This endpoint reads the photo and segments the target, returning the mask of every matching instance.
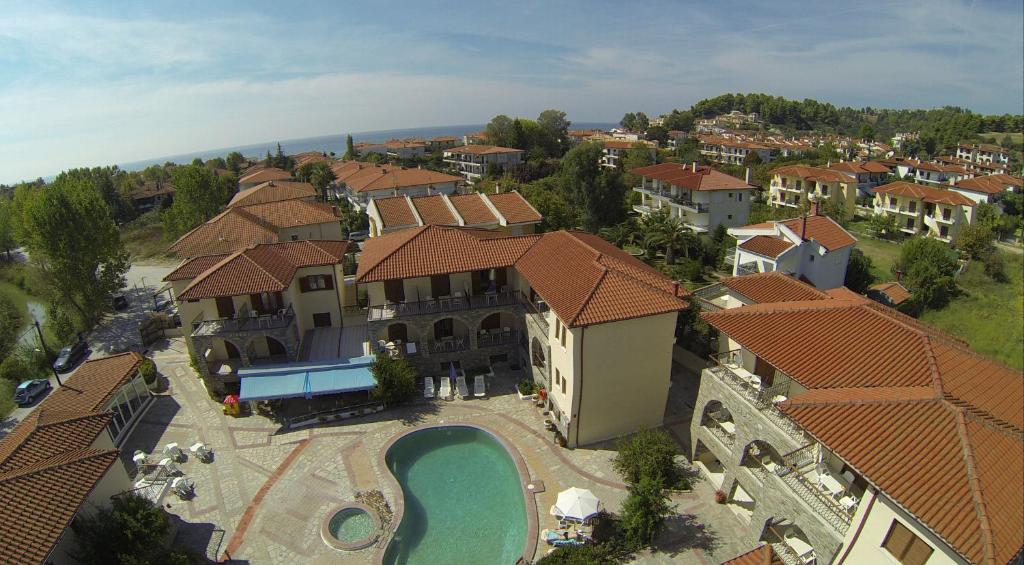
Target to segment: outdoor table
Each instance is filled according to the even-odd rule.
[[[724,422],[720,422],[721,427],[729,434],[735,434],[735,423],[727,421],[722,421]]]
[[[804,563],[808,562],[813,553],[813,547],[803,540],[796,536],[786,536],[784,539],[785,543],[797,554]]]
[[[410,342],[406,343],[406,350],[407,354],[415,354],[417,351],[416,343],[414,342]]]
[[[826,472],[819,475],[819,484],[833,497],[843,492],[846,488],[838,480],[829,473]]]

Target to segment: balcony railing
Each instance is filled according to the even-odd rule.
[[[507,291],[509,292],[485,293],[468,296],[457,296],[410,302],[403,302],[372,306],[368,308],[367,320],[371,322],[423,315],[430,315],[451,312],[522,304],[528,301],[520,291]]]
[[[734,445],[735,441],[735,433],[731,433],[724,428],[719,420],[709,414],[705,419],[704,427],[709,430],[709,432],[725,445],[730,447]]]
[[[477,348],[483,348],[496,347],[510,345],[517,343],[519,338],[519,331],[512,329],[507,332],[487,333],[479,334],[477,342]]]
[[[429,342],[429,348],[430,354],[438,354],[465,351],[469,349],[469,336],[456,336]]]
[[[710,356],[717,365],[708,369],[709,372],[744,398],[756,408],[768,419],[799,444],[807,442],[807,437],[801,428],[781,412],[773,403],[773,398],[779,394],[779,390],[755,388],[750,381],[724,363],[738,355],[739,349]]]
[[[734,246],[726,250],[724,259],[724,263],[728,265],[733,265],[735,261],[737,247]]]
[[[259,314],[245,306],[235,318],[224,318],[198,321],[193,323],[192,336],[208,336],[228,333],[265,330],[287,327],[293,322],[295,317],[293,307],[289,306],[272,314]]]

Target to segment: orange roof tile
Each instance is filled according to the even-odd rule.
[[[1007,191],[1011,187],[1021,187],[1024,183],[1021,179],[1016,179],[1009,175],[1000,174],[996,175],[989,175],[960,180],[954,185],[958,188],[988,194],[1001,194]]]
[[[349,170],[352,174],[347,175],[343,182],[351,189],[358,192],[385,190],[399,190],[411,187],[438,185],[461,182],[462,178],[426,169],[397,167],[389,165],[374,165],[373,168]]]
[[[8,434],[0,444],[0,474],[9,473],[19,468],[33,464],[70,451],[89,448],[106,429],[113,418],[113,412],[96,412],[84,413],[76,411],[60,410],[48,407],[34,410]]]
[[[281,181],[268,181],[254,187],[240,191],[233,196],[227,206],[232,207],[242,206],[294,199],[311,199],[316,197],[316,190],[310,183]]]
[[[723,190],[746,190],[755,188],[738,178],[728,175],[708,166],[698,166],[695,173],[693,167],[678,163],[663,163],[631,169],[630,173],[654,179],[683,188],[700,191]]]
[[[269,243],[277,240],[277,229],[246,211],[244,207],[228,209],[183,235],[169,247],[169,250],[184,258],[228,253],[255,243]]]
[[[874,188],[875,193],[888,194],[894,194],[922,200],[926,202],[954,205],[975,206],[975,202],[963,195],[952,190],[940,189],[904,181],[896,181]]]
[[[542,221],[542,215],[517,191],[486,195],[492,204],[507,221],[509,224],[532,223],[536,223]]]
[[[491,145],[476,144],[472,145],[465,145],[446,149],[444,152],[483,155],[489,154],[512,153],[524,153],[524,150]]]
[[[774,551],[771,545],[764,544],[756,548],[731,559],[722,562],[721,565],[783,565],[783,561]]]
[[[330,204],[318,202],[310,202],[302,200],[284,200],[286,201],[272,202],[242,207],[244,211],[279,229],[307,225],[335,222],[340,221]]]
[[[180,265],[163,278],[163,281],[175,281],[192,279],[204,272],[227,257],[227,254],[219,254],[217,255],[202,256],[184,260]]]
[[[838,171],[822,168],[803,165],[791,165],[772,169],[769,173],[786,176],[793,176],[808,180],[826,182],[855,183],[854,179]]]
[[[850,246],[856,243],[856,239],[836,222],[827,216],[817,215],[807,215],[809,216],[779,221],[795,233],[798,237],[802,236],[804,240],[814,240],[830,252]]]
[[[257,170],[251,173],[246,174],[239,179],[239,184],[261,183],[269,181],[280,181],[292,178],[292,174],[287,171],[277,168],[271,167]]]
[[[143,357],[134,351],[86,361],[69,377],[64,380],[64,385],[57,388],[40,404],[42,408],[83,413],[92,413],[101,410],[120,388],[134,377]]]
[[[376,209],[381,218],[383,224],[382,228],[389,229],[400,227],[418,226],[418,222],[405,196],[395,196],[397,197],[379,198],[372,199],[372,204]]]
[[[289,287],[297,270],[304,267],[338,264],[348,249],[348,241],[303,240],[260,245],[231,254],[196,277],[178,296],[179,301],[283,291]]]
[[[899,305],[911,298],[911,292],[898,282],[893,281],[878,284],[871,286],[870,290],[884,294],[892,305]]]
[[[739,244],[739,248],[752,253],[772,258],[776,258],[784,252],[794,247],[794,244],[785,238],[762,235],[757,235]]]
[[[441,195],[430,195],[409,199],[416,209],[424,224],[457,225],[458,221],[455,217],[445,201],[445,197]]]
[[[811,285],[779,272],[774,271],[726,278],[721,280],[721,284],[758,304],[778,302],[822,300],[829,299],[828,295]]]
[[[471,194],[452,195],[448,198],[455,207],[460,216],[462,216],[467,226],[474,226],[498,223],[498,219],[493,213],[483,200],[483,195],[480,193],[469,193]]]

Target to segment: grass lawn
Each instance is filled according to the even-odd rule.
[[[1003,139],[1006,135],[1010,136],[1014,143],[1021,143],[1024,139],[1024,133],[1018,132],[988,132],[979,134],[980,138],[987,138],[994,137],[997,143]]]
[[[957,282],[964,294],[956,298],[943,310],[925,312],[920,319],[942,330],[966,340],[975,351],[1017,369],[1024,369],[1024,329],[1021,322],[1024,316],[1024,258],[1021,254],[1000,252],[1004,258],[1009,282],[997,283],[983,273],[983,263],[976,261],[971,263]]]
[[[147,259],[174,259],[174,255],[167,251],[168,243],[163,236],[163,228],[158,216],[151,212],[144,215],[122,226],[121,231],[121,238],[134,260]]]
[[[0,417],[6,416],[16,407],[12,399],[16,384],[5,379],[0,379]]]
[[[872,260],[872,272],[877,282],[883,282],[894,280],[895,276],[890,269],[899,255],[900,249],[899,244],[888,241],[870,238],[858,234],[858,241],[855,246]]]

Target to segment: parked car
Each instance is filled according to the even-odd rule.
[[[33,380],[27,380],[19,384],[15,390],[13,398],[14,402],[20,406],[29,405],[39,396],[43,394],[51,388],[51,383],[45,379],[35,379]]]
[[[361,230],[359,231],[354,231],[349,233],[348,238],[351,241],[363,241],[368,238],[369,234],[369,230]]]
[[[154,311],[161,312],[165,310],[173,304],[171,300],[161,295],[162,296],[154,296]]]
[[[65,372],[69,371],[87,354],[88,346],[85,340],[80,339],[71,345],[65,347],[60,351],[56,360],[53,365],[54,369],[60,372]]]
[[[112,303],[114,310],[120,311],[126,309],[129,305],[127,297],[124,293],[117,293],[112,296]]]

